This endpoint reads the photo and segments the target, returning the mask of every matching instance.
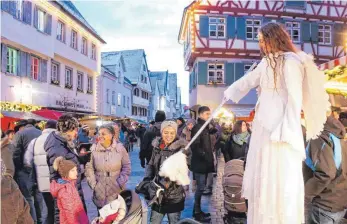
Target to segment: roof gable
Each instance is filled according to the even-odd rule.
[[[56,0],[55,2],[62,7],[62,9],[66,11],[69,14],[78,22],[83,26],[90,32],[100,41],[105,44],[107,44],[106,43],[96,31],[87,21],[82,15],[76,7],[71,1],[67,0]]]
[[[159,92],[159,94],[163,96],[163,95],[167,95],[167,88],[168,75],[168,71],[154,71],[149,73],[149,76],[152,81],[153,78],[153,80],[155,79],[158,86]],[[153,87],[152,88],[153,90]]]

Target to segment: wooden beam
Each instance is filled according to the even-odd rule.
[[[244,8],[240,9],[241,8],[234,8],[230,7],[226,8],[227,7],[213,6],[209,6],[199,5],[194,8],[196,10],[204,10],[229,12],[238,13],[256,14],[260,14],[264,16],[269,15],[283,16],[296,17],[304,18],[309,20],[311,18],[322,20],[341,21],[347,23],[347,17],[338,17],[319,15],[313,15],[301,13],[287,12],[276,11],[264,10],[260,10]]]

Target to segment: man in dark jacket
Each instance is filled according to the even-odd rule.
[[[145,163],[150,161],[152,154],[153,149],[152,142],[155,138],[155,137],[159,137],[161,134],[160,135],[161,124],[166,118],[165,112],[160,110],[156,112],[155,119],[155,124],[150,128],[146,131],[143,137],[143,141],[141,142],[140,153],[139,157],[140,157],[142,167],[145,168]]]
[[[37,187],[34,186],[33,176],[34,174],[32,169],[24,167],[24,155],[27,149],[30,142],[41,135],[41,131],[34,126],[36,122],[31,119],[30,121],[22,122],[14,129],[19,131],[15,135],[13,141],[14,149],[13,156],[13,160],[15,167],[15,174],[14,178],[16,181],[23,195],[29,204],[32,217],[35,222],[43,221],[45,215],[43,210],[44,208],[44,201],[41,193],[35,190]],[[35,209],[35,201],[41,205],[36,207],[41,209]]]
[[[194,142],[191,147],[192,151],[191,169],[194,174],[196,179],[197,187],[195,194],[195,200],[193,213],[193,217],[198,221],[202,222],[206,222],[210,220],[208,213],[204,213],[201,209],[201,198],[203,194],[204,190],[206,186],[206,181],[208,173],[214,172],[214,159],[213,152],[210,135],[216,133],[216,129],[212,128],[211,126],[207,126],[197,138]],[[199,117],[197,123],[192,130],[192,136],[193,138],[200,129],[209,118],[211,116],[211,112],[209,108],[205,106],[199,107],[198,113]]]
[[[304,169],[305,191],[305,204],[307,224],[319,224],[317,223],[332,224],[339,223],[345,214],[346,213],[347,203],[346,197],[347,193],[347,144],[343,140],[345,133],[343,125],[336,119],[330,115],[324,127],[324,130],[318,139],[312,140],[308,143],[306,150],[307,157],[305,161]]]
[[[78,156],[75,147],[74,142],[77,137],[78,129],[78,122],[71,114],[67,114],[61,116],[58,121],[57,127],[57,131],[53,132],[49,134],[44,144],[44,148],[47,154],[47,163],[49,167],[50,175],[50,181],[57,180],[61,178],[58,172],[53,168],[53,164],[56,158],[60,156],[64,157],[67,160],[71,160],[76,164],[78,173],[77,182],[76,186],[86,211],[86,208],[81,183],[81,179],[82,173],[80,164]],[[55,203],[55,223],[59,223],[59,212],[58,208]]]

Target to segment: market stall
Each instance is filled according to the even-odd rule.
[[[323,70],[326,76],[326,80],[327,80],[325,87],[328,93],[329,93],[330,99],[332,106],[340,108],[342,110],[347,110],[347,56],[345,56],[340,58],[330,61],[319,66],[320,69]]]
[[[35,114],[30,112],[9,111],[8,111],[1,110],[1,128],[3,131],[11,129],[13,130],[16,122],[20,120],[35,119],[33,120],[40,121],[47,121],[48,119]]]

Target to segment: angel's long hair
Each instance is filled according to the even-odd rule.
[[[282,74],[278,74],[278,70],[283,72],[284,60],[284,55],[281,53],[290,52],[296,53],[297,50],[293,43],[288,33],[283,26],[277,23],[271,22],[266,24],[260,28],[259,32],[262,36],[262,39],[260,39],[260,49],[263,56],[265,57],[272,69],[274,74],[274,80],[275,90],[277,87],[277,77]]]

